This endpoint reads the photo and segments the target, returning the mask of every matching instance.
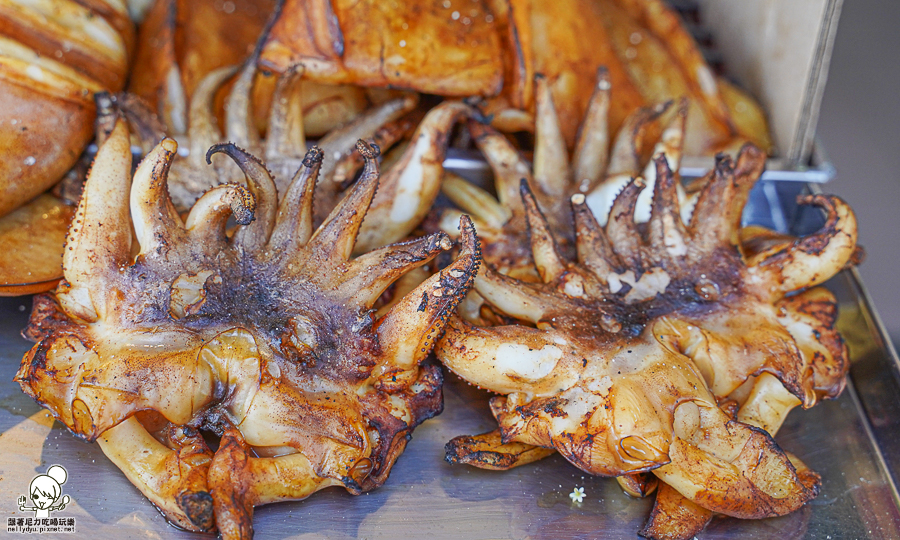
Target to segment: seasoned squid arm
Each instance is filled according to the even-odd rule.
[[[206,479],[213,454],[198,431],[186,426],[171,426],[165,444],[150,434],[137,418],[132,417],[102,434],[97,441],[106,456],[118,467],[134,485],[138,487],[169,520],[185,530],[200,531],[213,530],[215,526],[213,500],[208,491]]]

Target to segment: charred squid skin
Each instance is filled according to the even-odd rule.
[[[442,392],[443,376],[440,368],[434,365],[424,365],[415,384],[417,391],[405,390],[398,394],[407,402],[413,418],[412,423],[408,425],[389,415],[372,416],[369,421],[371,427],[377,430],[380,436],[379,443],[373,449],[370,459],[371,463],[368,470],[354,479],[357,488],[351,491],[358,494],[368,492],[384,484],[391,469],[411,439],[414,427],[425,421],[438,415],[443,411],[443,396]]]
[[[212,496],[206,491],[197,491],[193,492],[184,492],[177,497],[177,503],[193,525],[194,525],[202,531],[211,531],[215,527],[213,503]]]
[[[506,470],[542,459],[552,454],[555,450],[514,442],[504,443],[499,429],[475,436],[460,436],[453,439],[445,445],[445,461],[452,464],[468,464],[490,470]]]
[[[320,227],[314,228],[311,203],[323,157],[319,149],[310,149],[286,194],[295,200],[278,200],[274,181],[262,162],[230,142],[212,146],[207,156],[223,153],[245,174],[244,183],[218,185],[205,193],[184,222],[167,197],[167,175],[178,147],[172,139],[163,140],[139,166],[129,189],[130,150],[123,120],[118,119],[99,152],[67,244],[66,279],[55,293],[38,297],[26,335],[39,341],[24,357],[15,381],[82,440],[98,440],[104,452],[170,521],[188,530],[219,530],[225,539],[251,537],[253,507],[278,501],[303,499],[321,488],[339,485],[356,494],[383,484],[416,425],[442,411],[440,369],[423,363],[454,309],[471,286],[482,256],[471,220],[461,218],[460,253],[454,261],[378,317],[372,307],[379,295],[403,274],[453,247],[444,233],[385,247],[356,258],[351,256],[358,231],[378,186],[378,148],[359,140],[358,149],[365,161],[363,175]],[[221,439],[215,453],[206,446],[198,429],[215,432]],[[129,221],[115,220],[130,215],[141,249],[131,256]],[[238,223],[233,235],[226,232],[225,225],[232,214]]]

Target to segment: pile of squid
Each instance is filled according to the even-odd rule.
[[[112,115],[101,128],[106,135],[87,180],[66,245],[63,281],[54,292],[37,296],[26,335],[38,342],[25,356],[15,381],[80,439],[98,442],[102,450],[171,522],[190,531],[219,531],[223,538],[251,538],[253,507],[273,502],[302,499],[320,489],[338,485],[357,495],[382,485],[416,425],[442,411],[441,370],[433,364],[422,364],[459,300],[468,291],[481,259],[472,223],[461,219],[460,250],[456,260],[404,296],[395,295],[390,304],[375,306],[384,291],[402,275],[452,248],[447,234],[436,233],[351,257],[356,238],[378,185],[377,148],[361,141],[356,146],[365,163],[361,177],[318,227],[313,226],[313,192],[324,157],[318,148],[311,149],[281,197],[264,163],[230,143],[210,147],[207,156],[227,155],[246,176],[242,183],[224,183],[208,190],[182,220],[167,194],[167,177],[178,146],[166,138],[141,161],[132,178],[129,136],[125,122]],[[219,439],[215,452],[208,446],[203,433]]]
[[[834,196],[807,196],[799,202],[821,207],[828,215],[824,226],[812,235],[789,240],[764,230],[741,231],[741,216],[750,191],[764,169],[766,155],[749,144],[733,159],[723,153],[693,195],[684,194],[669,162],[678,160],[684,108],[678,109],[644,174],[633,174],[607,207],[602,187],[621,182],[614,173],[626,152],[610,156],[608,168],[587,166],[586,155],[606,157],[602,151],[576,152],[570,167],[551,98],[538,83],[537,138],[533,170],[498,133],[482,126],[476,140],[494,170],[497,201],[488,193],[459,179],[446,186],[455,202],[472,215],[484,241],[484,267],[435,350],[442,363],[470,383],[499,394],[489,403],[500,428],[490,433],[455,438],[446,447],[448,461],[490,469],[510,469],[557,452],[586,473],[617,478],[627,493],[641,497],[657,491],[656,504],[642,535],[651,538],[691,539],[717,514],[749,519],[786,515],[816,496],[820,479],[796,457],[781,450],[772,438],[792,408],[806,408],[842,392],[849,363],[846,348],[835,327],[837,303],[829,290],[818,286],[856,259],[856,217],[845,203]],[[584,125],[578,150],[592,147],[590,115]],[[619,149],[629,148],[627,134],[619,134]],[[593,105],[601,106],[606,98],[598,91]],[[530,239],[530,250],[514,247]]]
[[[303,111],[301,124],[288,126],[298,137],[323,138],[350,122],[384,136],[387,162],[396,161],[414,136],[411,131],[436,99],[417,105],[418,92],[478,103],[491,125],[505,132],[533,132],[535,104],[532,79],[543,73],[559,109],[562,133],[570,147],[592,91],[593,71],[604,65],[614,86],[609,124],[617,131],[637,108],[683,96],[690,97],[685,147],[692,156],[734,149],[748,140],[767,150],[772,146],[764,113],[754,100],[714,73],[676,13],[660,0],[569,0],[553,3],[514,0],[365,2],[272,0],[128,0],[69,0],[62,2],[15,2],[0,8],[0,88],[8,105],[0,116],[0,142],[5,158],[0,186],[0,245],[6,255],[0,259],[0,295],[30,294],[53,288],[60,279],[61,248],[91,156],[81,154],[92,137],[96,93],[128,90],[122,106],[156,114],[155,126],[140,112],[142,148],[146,154],[163,134],[177,139],[191,171],[171,176],[175,206],[183,212],[215,181],[196,171],[209,145],[230,140],[262,157],[263,150],[250,143],[286,107]],[[356,139],[345,132],[349,141],[332,137],[334,151],[355,164],[330,160],[335,183],[323,182],[335,199],[361,162],[350,153]],[[220,138],[192,115],[202,107],[221,123],[232,126],[235,106],[244,110],[252,130],[242,142],[230,126]],[[434,180],[419,206],[386,237],[397,241],[426,210],[438,187]],[[304,150],[266,149],[266,162],[275,167],[272,151],[290,159],[281,178],[289,178]],[[224,160],[216,157],[219,183],[240,174]],[[263,69],[234,76],[238,66],[258,63]],[[364,230],[361,240],[368,248],[383,242]],[[594,35],[592,47],[584,47],[576,36]],[[35,197],[63,179],[50,193]],[[278,94],[292,96],[280,104]],[[234,102],[246,94],[247,104]]]
[[[217,185],[241,180],[243,172],[223,156],[207,157],[206,148],[226,140],[257,156],[262,156],[279,192],[287,191],[294,173],[304,160],[307,146],[307,127],[320,128],[323,124],[316,120],[316,109],[303,106],[309,88],[302,85],[304,69],[298,66],[277,77],[267,117],[265,136],[261,134],[254,117],[253,95],[260,82],[257,63],[261,49],[258,45],[242,66],[225,66],[211,72],[201,79],[191,99],[183,132],[174,133],[159,121],[146,102],[129,93],[106,98],[107,110],[117,110],[128,119],[142,146],[149,151],[161,138],[168,135],[183,142],[186,150],[175,157],[168,178],[169,193],[177,211],[186,212],[204,192]],[[321,165],[315,189],[314,224],[319,225],[348,191],[362,167],[361,154],[354,151],[354,142],[360,139],[372,140],[385,154],[381,167],[384,171],[357,238],[357,251],[364,252],[406,238],[427,215],[440,190],[443,164],[452,130],[461,119],[480,115],[474,108],[458,100],[444,101],[427,110],[417,108],[418,98],[414,93],[389,98],[359,113],[350,120],[318,134],[317,146],[327,158]],[[215,101],[223,86],[233,78],[233,83],[224,97],[224,133],[218,126]]]
[[[261,57],[263,65],[281,73],[298,63],[305,65],[311,79],[326,83],[398,88],[451,97],[479,96],[485,99],[485,108],[495,127],[504,131],[532,130],[536,102],[531,83],[538,73],[547,77],[560,113],[560,127],[569,147],[574,143],[578,124],[590,100],[593,72],[603,65],[608,70],[614,87],[610,124],[616,131],[636,108],[682,96],[690,96],[691,124],[685,145],[690,155],[711,155],[718,151],[739,148],[743,142],[752,142],[768,151],[770,143],[765,116],[754,100],[714,73],[677,13],[662,0],[570,0],[540,3],[529,0],[436,0],[395,2],[328,0],[321,1],[283,0]],[[590,36],[590,45],[585,45],[584,36]]]
[[[54,291],[37,295],[26,336],[38,343],[24,357],[16,382],[78,437],[98,445],[171,522],[190,531],[219,531],[224,538],[250,538],[254,506],[302,498],[331,485],[359,494],[383,485],[415,426],[442,411],[442,373],[429,354],[471,383],[498,394],[490,403],[500,428],[490,433],[456,438],[447,445],[448,461],[504,470],[558,453],[587,473],[613,477],[634,497],[656,493],[656,506],[642,534],[650,538],[692,538],[717,514],[760,519],[792,512],[816,496],[820,478],[772,440],[790,410],[838,396],[846,381],[848,352],[835,328],[836,300],[821,284],[856,259],[856,221],[851,209],[836,197],[806,197],[828,215],[822,230],[799,240],[741,226],[741,212],[764,167],[770,139],[759,107],[712,73],[674,13],[657,0],[572,0],[561,3],[502,0],[416,3],[237,0],[227,14],[216,1],[158,0],[147,6],[137,41],[122,9],[106,9],[103,21],[120,32],[113,60],[41,72],[84,83],[66,94],[81,116],[96,113],[97,152],[65,242],[61,281]],[[494,171],[494,194],[442,169],[451,139],[473,142]],[[712,171],[685,190],[677,174],[682,156],[720,151]],[[79,115],[80,139],[44,178],[57,177],[73,165],[91,130]],[[52,272],[36,288],[17,288],[19,294],[52,288],[60,277]],[[70,213],[40,209],[62,231]],[[74,72],[89,67],[100,82],[88,84]],[[132,175],[132,143],[146,155]],[[120,92],[131,56],[135,63],[126,94]],[[458,208],[434,207],[440,191]],[[522,152],[534,138],[533,164]],[[577,39],[596,35],[592,48]]]

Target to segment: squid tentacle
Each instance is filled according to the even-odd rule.
[[[168,195],[167,186],[167,174],[177,151],[177,143],[172,139],[166,138],[139,164],[135,173],[130,198],[131,215],[142,255],[166,258],[172,249],[176,249],[184,243],[169,242],[170,239],[179,238],[183,235],[183,225]]]
[[[266,168],[264,164],[251,154],[232,143],[221,143],[213,146],[207,151],[206,158],[209,164],[214,154],[222,153],[230,157],[240,168],[246,178],[247,186],[256,200],[255,221],[241,226],[234,236],[234,244],[240,248],[249,251],[253,251],[264,245],[268,240],[274,227],[278,203],[278,196],[273,177]]]
[[[616,254],[628,268],[639,269],[643,268],[642,264],[643,240],[634,220],[634,214],[639,194],[644,187],[644,181],[638,177],[633,179],[619,194],[616,198],[611,209],[606,227],[606,234]]]
[[[207,486],[207,474],[213,455],[198,432],[188,427],[170,427],[170,431],[178,433],[168,441],[176,448],[169,448],[151,435],[134,416],[107,431],[98,439],[98,443],[106,456],[143,492],[170,521],[187,530],[201,532],[215,530],[213,499]]]
[[[358,234],[358,251],[369,251],[404,238],[425,218],[439,192],[448,140],[452,129],[460,119],[473,116],[475,112],[471,107],[461,102],[450,101],[442,103],[428,112],[415,131],[410,142],[396,163],[385,173]]]
[[[686,98],[682,98],[678,102],[673,118],[664,126],[662,135],[656,144],[651,154],[653,158],[648,162],[641,175],[645,179],[646,187],[639,197],[635,220],[639,223],[647,222],[650,218],[659,168],[656,160],[662,156],[666,161],[668,166],[675,176],[675,188],[681,191],[680,178],[678,173],[682,155],[688,108],[688,102]],[[679,198],[673,199],[673,204],[680,201],[681,196],[679,192]]]
[[[361,115],[349,123],[330,132],[317,142],[326,158],[320,170],[320,179],[316,188],[316,196],[318,201],[314,218],[314,226],[321,224],[340,199],[342,186],[334,177],[339,163],[353,151],[356,141],[372,137],[380,127],[399,118],[414,108],[418,102],[416,96],[407,96],[387,102]]]
[[[339,261],[346,261],[350,257],[357,239],[357,235],[378,188],[379,180],[379,171],[376,159],[380,154],[380,149],[359,139],[357,148],[367,162],[361,177],[346,196],[331,212],[319,228],[315,232],[306,247],[306,252],[323,255],[333,264]]]
[[[833,196],[814,195],[799,198],[800,204],[813,204],[826,210],[828,216],[825,225],[815,233],[796,240],[788,246],[765,251],[757,256],[751,263],[751,270],[772,285],[778,293],[784,294],[804,288],[821,284],[842,269],[850,260],[853,255],[857,239],[857,224],[855,216],[849,206],[837,197]]]
[[[655,255],[655,263],[669,265],[676,263],[678,259],[688,254],[688,232],[681,219],[676,188],[676,179],[664,155],[659,155],[654,160],[657,172],[649,225],[649,252]]]
[[[621,273],[622,264],[612,247],[606,234],[597,221],[587,204],[585,196],[581,194],[572,195],[571,200],[576,230],[576,243],[578,262],[588,268],[602,283],[606,284],[611,273]]]
[[[131,232],[117,227],[102,227],[103,223],[124,223],[129,219],[129,176],[131,168],[131,159],[128,131],[124,121],[120,119],[116,123],[108,139],[98,152],[91,173],[103,181],[86,184],[67,238],[68,249],[64,250],[62,265],[67,280],[61,286],[59,299],[71,313],[86,321],[93,321],[107,316],[107,301],[102,296],[107,281],[113,278],[112,273],[127,261],[131,250]]]
[[[235,81],[233,90],[227,96],[225,106],[225,131],[226,139],[239,147],[248,149],[252,152],[256,152],[260,145],[260,136],[253,122],[251,106],[251,96],[254,78],[256,74],[256,66],[260,48],[256,47],[253,54],[247,59],[241,68]]]
[[[452,244],[448,235],[440,232],[402,243],[392,244],[378,250],[372,251],[353,260],[350,264],[338,287],[351,303],[370,309],[382,293],[403,274],[428,262],[440,253],[451,249]],[[377,268],[376,272],[371,270]]]
[[[578,191],[582,193],[588,193],[593,189],[606,171],[609,160],[609,140],[608,117],[611,87],[608,70],[604,67],[600,67],[597,71],[596,82],[576,138],[576,144],[572,160],[574,172],[574,178]]]
[[[455,204],[465,212],[471,215],[476,222],[481,222],[494,229],[502,228],[504,224],[508,222],[512,214],[504,207],[486,190],[474,185],[454,174],[447,172],[444,177],[442,185],[442,192]]]
[[[301,93],[297,90],[304,71],[303,65],[295,65],[285,72],[278,80],[273,96],[273,101],[268,118],[267,134],[265,144],[265,157],[269,162],[279,158],[299,158],[301,153],[306,149],[306,140],[303,123]]]
[[[254,220],[256,205],[256,201],[251,191],[243,185],[231,184],[223,184],[213,188],[200,197],[192,208],[185,222],[185,227],[194,244],[201,246],[211,253],[215,253],[225,248],[229,242],[226,231],[228,219],[233,215],[238,225],[247,225]]]
[[[520,185],[520,191],[523,202],[525,208],[534,261],[536,267],[544,283],[555,281],[565,273],[567,268],[560,254],[559,248],[550,232],[548,223],[540,210],[534,197],[527,183],[523,180]]]
[[[494,173],[494,182],[500,204],[509,210],[513,216],[519,215],[524,217],[524,210],[521,204],[521,197],[519,193],[519,186],[522,179],[531,184],[532,174],[527,162],[522,158],[508,140],[491,127],[473,120],[467,123],[472,136],[476,144],[485,157]]]
[[[563,199],[567,194],[572,174],[569,167],[569,158],[565,140],[562,134],[556,109],[553,100],[548,82],[544,76],[539,74],[535,76],[536,98],[535,131],[536,141],[534,153],[533,179],[537,188],[550,199]]]
[[[289,186],[279,207],[275,225],[268,244],[269,248],[273,251],[277,250],[285,260],[294,258],[298,250],[307,244],[313,233],[313,213],[315,184],[319,176],[324,156],[320,148],[313,146],[306,154],[302,163],[302,167],[297,170]]]
[[[472,284],[481,263],[481,252],[480,245],[471,221],[466,215],[460,219],[460,254],[454,263],[426,280],[394,306],[375,324],[384,350],[392,352],[388,356],[393,361],[377,365],[373,373],[377,375],[382,386],[387,389],[395,387],[391,384],[397,377],[423,361],[427,353],[440,336],[447,321]],[[397,383],[402,389],[412,382],[408,377],[399,377]]]
[[[213,145],[222,141],[223,137],[216,122],[214,107],[215,95],[224,83],[237,72],[237,66],[226,66],[211,72],[201,80],[192,96],[189,111],[189,121],[188,134],[190,142],[188,159],[193,166],[198,168],[204,166],[206,150]]]

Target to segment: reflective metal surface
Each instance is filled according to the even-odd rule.
[[[761,177],[762,181],[773,182],[826,183],[834,179],[836,171],[820,143],[813,146],[813,152],[809,163],[803,166],[798,166],[780,158],[771,158],[767,160],[766,168]],[[490,177],[491,171],[488,165],[477,150],[464,150],[450,147],[443,166],[473,181],[482,177]],[[715,162],[713,157],[700,157],[684,156],[681,161],[680,174],[687,179],[700,177],[713,168]]]
[[[443,459],[443,444],[455,435],[485,432],[495,426],[487,408],[488,395],[447,374],[444,413],[419,428],[383,488],[356,498],[335,487],[315,494],[306,501],[259,507],[254,520],[257,538],[417,539],[421,538],[526,539],[636,538],[653,501],[633,499],[623,493],[614,480],[587,476],[557,456],[510,471],[494,472],[447,464]],[[853,363],[849,388],[839,399],[791,414],[776,440],[822,475],[822,488],[817,498],[801,510],[786,517],[757,521],[716,518],[700,539],[870,538],[881,539],[900,538],[898,499],[889,470],[900,470],[900,374],[896,357],[885,337],[855,272],[844,272],[829,284],[841,300],[841,330],[849,344]],[[29,343],[18,336],[30,310],[30,299],[0,299],[0,520],[33,515],[18,511],[16,500],[27,492],[31,478],[58,463],[70,472],[62,491],[74,500],[52,516],[76,518],[76,537],[107,538],[203,538],[171,527],[94,445],[81,442],[48,418],[11,380]],[[814,210],[796,208],[796,195],[810,188],[802,183],[765,183],[756,188],[744,219],[786,230],[805,233],[815,228],[822,217]],[[574,504],[568,496],[576,486],[585,488],[585,501]]]

